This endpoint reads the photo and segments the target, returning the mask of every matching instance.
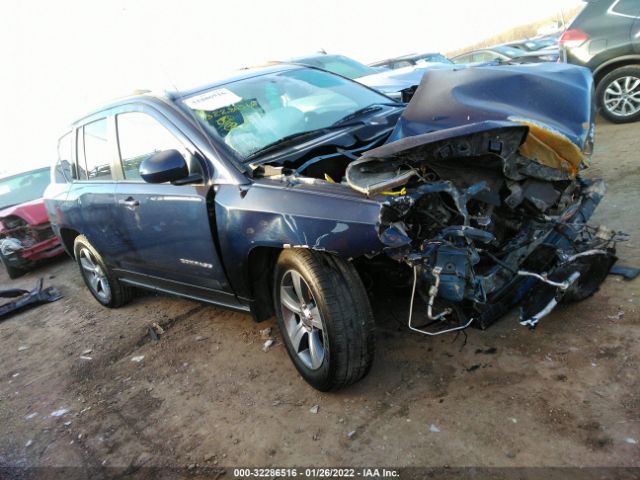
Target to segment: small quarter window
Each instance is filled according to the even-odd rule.
[[[85,125],[84,130],[84,147],[86,166],[87,179],[90,181],[103,181],[112,179],[111,164],[112,157],[107,134],[107,119],[105,118]]]
[[[125,180],[140,180],[139,165],[147,158],[157,152],[174,149],[184,153],[184,147],[172,133],[154,118],[147,114],[139,112],[131,112],[117,115],[117,127],[121,161]]]
[[[54,178],[56,183],[70,183],[74,178],[72,171],[72,135],[70,131],[60,139],[58,143],[58,159],[54,169]]]

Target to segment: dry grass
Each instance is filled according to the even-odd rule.
[[[459,49],[447,52],[447,57],[452,57],[466,52],[491,46],[537,36],[537,30],[542,27],[551,23],[557,22],[561,20],[560,15],[555,15],[537,21],[532,23],[515,27],[488,38],[469,46]],[[569,24],[583,7],[579,5],[575,7],[562,12],[566,24]]]

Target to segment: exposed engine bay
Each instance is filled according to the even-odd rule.
[[[290,169],[280,166],[263,167],[262,174],[284,176],[289,181],[309,177],[345,185],[381,203],[378,231],[384,254],[411,269],[412,287],[409,328],[430,336],[474,326],[485,328],[519,303],[521,324],[533,328],[560,303],[585,299],[597,290],[616,261],[615,246],[624,234],[586,224],[605,192],[604,181],[583,179],[578,173],[588,166],[593,140],[591,78],[579,69],[531,75],[518,68],[502,66],[491,69],[429,72],[393,130],[382,142],[309,158]],[[418,328],[412,312],[416,296],[424,300],[428,319]],[[514,94],[514,87],[527,87],[531,92],[542,84],[546,92],[543,100]]]

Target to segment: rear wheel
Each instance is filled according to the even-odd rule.
[[[621,67],[614,70],[601,79],[597,86],[596,93],[597,102],[600,109],[600,113],[611,122],[618,123],[623,123],[635,121],[640,119],[640,65],[631,65],[629,66]]]
[[[336,390],[360,380],[370,369],[373,359],[375,344],[374,321],[366,292],[357,273],[351,264],[334,256],[306,250],[284,250],[279,258],[276,267],[274,287],[275,309],[277,313],[279,327],[288,353],[298,371],[309,384],[321,391]]]
[[[119,307],[129,302],[133,296],[133,288],[122,284],[113,274],[105,264],[101,256],[83,235],[79,235],[75,240],[74,245],[74,255],[84,281],[86,285],[96,300],[106,307],[115,308]]]

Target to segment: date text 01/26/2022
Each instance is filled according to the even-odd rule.
[[[303,469],[293,468],[237,468],[232,471],[235,478],[285,477],[322,478],[393,478],[399,475],[397,470],[384,468],[308,468]]]

